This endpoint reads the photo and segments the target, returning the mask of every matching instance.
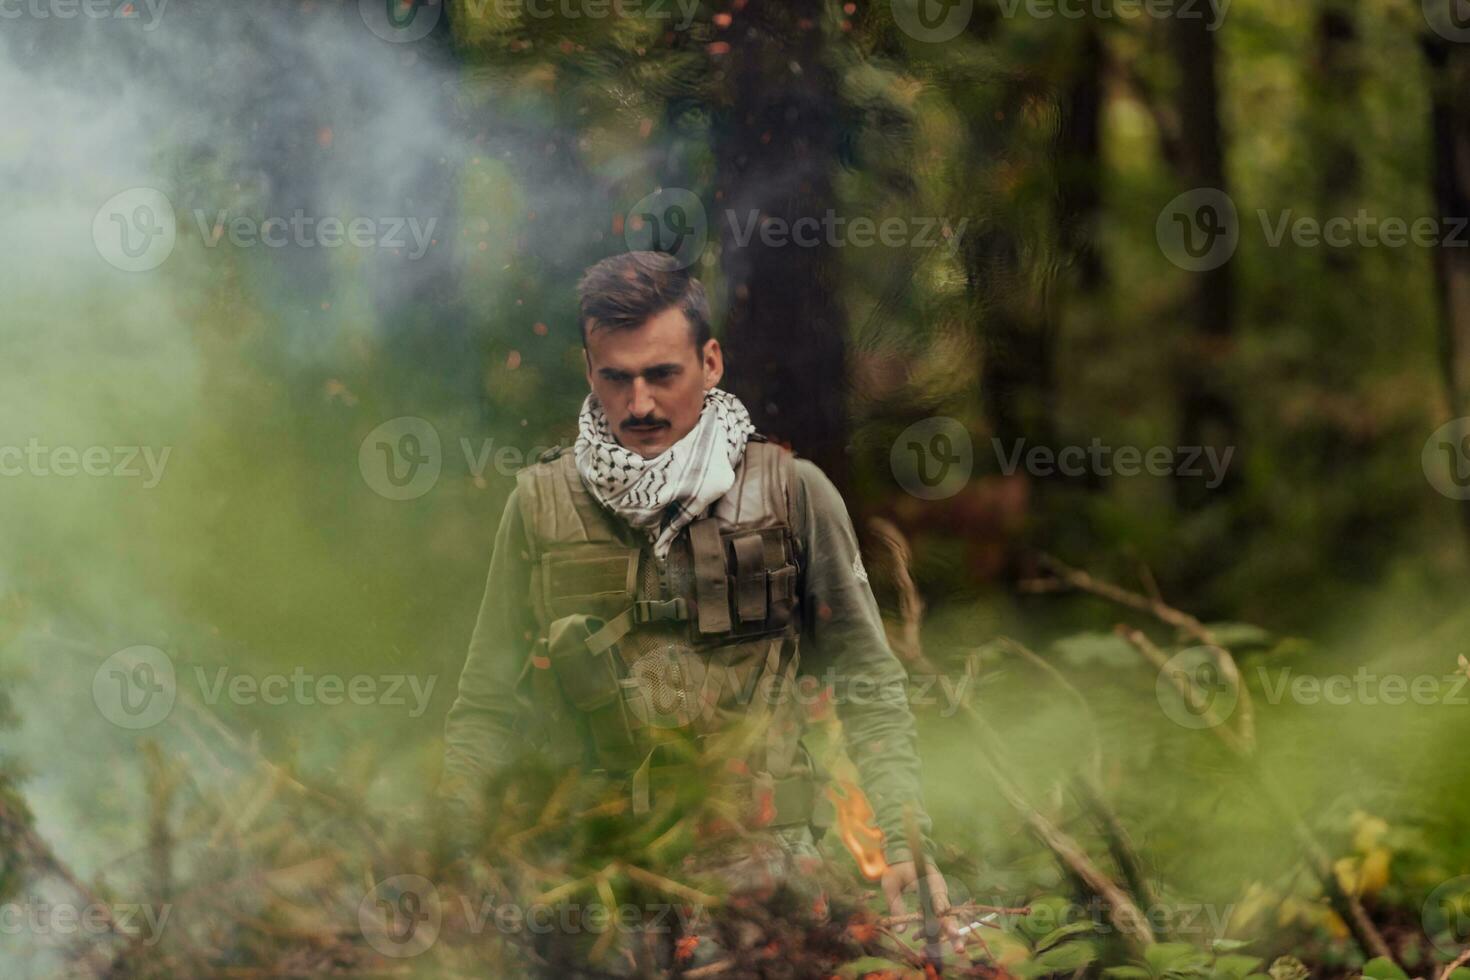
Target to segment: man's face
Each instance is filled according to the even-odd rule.
[[[613,436],[622,446],[646,458],[655,458],[690,432],[699,420],[706,391],[718,384],[724,371],[719,343],[711,338],[701,351],[694,343],[692,329],[682,310],[671,308],[630,329],[588,329],[586,348],[588,383],[605,410]]]

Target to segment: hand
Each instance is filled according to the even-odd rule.
[[[907,893],[914,892],[917,906],[917,892],[918,878],[916,862],[909,860],[889,865],[881,880],[881,887],[889,908],[890,915],[901,916],[908,912],[903,896]],[[954,952],[961,954],[965,951],[964,937],[960,934],[954,917],[945,915],[950,908],[946,882],[941,872],[936,869],[932,862],[927,862],[926,880],[928,884],[935,914],[939,919],[941,935],[951,941]],[[905,931],[905,924],[899,924],[895,930],[901,933]]]

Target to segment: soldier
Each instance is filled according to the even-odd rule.
[[[621,781],[635,814],[649,811],[689,771],[690,753],[723,757],[727,794],[750,803],[751,822],[782,855],[815,854],[811,824],[822,798],[812,759],[800,741],[805,714],[795,687],[800,669],[835,678],[835,699],[847,753],[855,764],[885,839],[882,890],[895,915],[918,882],[904,821],[910,807],[922,836],[930,827],[921,800],[915,725],[905,697],[906,675],[888,646],[843,499],[819,468],[758,435],[741,401],[717,387],[723,373],[721,346],[711,335],[704,287],[666,255],[646,252],[617,255],[593,265],[579,283],[581,327],[590,393],[583,402],[574,452],[553,451],[520,473],[498,528],[483,601],[446,729],[443,793],[464,822],[474,821],[478,786],[515,757],[524,735],[515,695],[518,679],[529,675],[543,742],[567,762]],[[937,911],[949,908],[944,878],[929,863],[927,877]]]

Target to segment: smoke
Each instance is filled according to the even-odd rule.
[[[0,236],[0,591],[4,612],[0,666],[21,670],[20,727],[6,749],[39,774],[23,787],[41,833],[82,875],[131,873],[110,859],[137,849],[145,805],[135,757],[138,738],[101,718],[91,692],[96,668],[114,650],[155,643],[185,664],[230,662],[234,671],[261,673],[325,661],[454,658],[460,624],[444,616],[445,643],[410,610],[385,609],[357,552],[343,542],[374,544],[364,524],[408,536],[424,560],[384,557],[379,570],[389,584],[437,559],[423,529],[461,518],[466,502],[447,491],[417,515],[376,497],[357,472],[357,441],[386,415],[410,410],[469,427],[480,373],[462,293],[466,243],[461,240],[461,170],[496,123],[483,112],[473,133],[462,125],[458,72],[444,55],[444,31],[400,43],[376,35],[365,4],[198,2],[76,3],[9,0],[0,10],[0,174],[6,233]],[[318,753],[310,725],[348,737],[382,715],[307,705],[292,717]],[[184,747],[168,722],[147,733],[173,753]],[[465,564],[484,568],[470,535],[460,534]],[[449,588],[445,600],[473,617],[473,601]],[[289,727],[262,709],[260,727],[273,732]],[[436,719],[411,719],[415,735],[432,734]],[[453,676],[442,678],[436,702],[453,696]],[[403,348],[420,353],[410,365],[392,357]]]

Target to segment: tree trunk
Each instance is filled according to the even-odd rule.
[[[1239,425],[1237,408],[1225,374],[1234,346],[1234,287],[1229,261],[1216,268],[1194,274],[1194,289],[1186,308],[1188,329],[1178,366],[1181,446],[1215,447],[1218,453],[1238,444]],[[1178,166],[1185,189],[1212,188],[1229,194],[1225,171],[1224,136],[1219,113],[1218,49],[1216,33],[1210,30],[1208,18],[1173,18],[1169,24],[1178,74],[1177,112],[1181,131]],[[1179,477],[1175,484],[1177,501],[1183,509],[1200,509],[1210,494],[1227,494],[1235,481],[1228,476],[1214,492],[1206,489],[1200,477]]]
[[[1106,51],[1097,22],[1090,17],[1081,23],[1082,33],[1071,79],[1061,101],[1061,121],[1057,137],[1056,160],[1059,200],[1057,222],[1064,263],[1072,268],[1076,287],[1086,296],[1095,295],[1105,283],[1105,267],[1096,241],[1102,203],[1103,162],[1101,157]]]
[[[1432,93],[1431,113],[1433,166],[1433,192],[1438,214],[1447,232],[1470,215],[1470,47],[1434,36],[1424,44],[1430,65]],[[1458,244],[1441,242],[1434,250],[1434,264],[1440,310],[1439,348],[1442,376],[1451,419],[1470,415],[1470,248],[1466,248],[1463,228],[1457,235]],[[1461,514],[1470,540],[1470,501],[1461,501]]]
[[[753,0],[733,13],[728,53],[712,52],[717,95],[713,126],[716,190],[711,219],[718,229],[728,308],[726,317],[727,387],[746,403],[759,429],[818,464],[841,490],[846,486],[848,473],[845,350],[846,321],[837,290],[838,258],[822,234],[816,246],[766,245],[759,234],[760,220],[778,218],[789,224],[803,217],[820,219],[837,205],[831,176],[838,151],[838,91],[833,73],[822,60],[823,4],[817,0]],[[742,245],[744,228],[756,230]]]

